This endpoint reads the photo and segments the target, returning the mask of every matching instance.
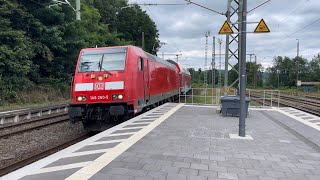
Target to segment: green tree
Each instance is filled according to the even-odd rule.
[[[313,58],[310,62],[309,69],[310,67],[309,76],[309,80],[312,81],[316,82],[320,82],[320,54],[319,54]]]
[[[159,46],[159,34],[156,25],[152,19],[147,15],[146,11],[144,11],[137,5],[133,5],[133,6],[129,8],[125,8],[120,11],[117,17],[117,19],[116,28],[120,38],[123,39],[131,41],[134,45],[142,47],[142,32],[144,32],[145,36],[145,50],[150,53],[155,54],[156,54],[157,50]]]
[[[263,83],[262,73],[263,69],[262,65],[260,63],[252,62],[246,62],[247,83],[247,86],[250,88],[258,87],[262,87]],[[229,79],[228,77],[229,84],[230,84],[234,82],[238,79],[239,75],[238,73],[239,71],[239,66],[237,63],[229,73]],[[235,84],[235,87],[238,87],[239,82]]]
[[[146,36],[146,51],[152,52],[153,47],[158,47],[158,31],[155,24],[145,12],[140,7],[136,6],[121,11],[121,7],[126,7],[128,4],[127,0],[83,0],[81,5],[82,21],[76,21],[74,11],[68,6],[53,6],[49,9],[48,5],[54,4],[52,0],[36,0],[32,1],[20,0],[0,0],[0,101],[7,99],[15,99],[16,93],[37,87],[43,86],[54,87],[58,84],[68,87],[70,78],[73,75],[79,51],[83,48],[98,46],[100,47],[124,45],[141,45],[141,32],[145,32]],[[73,7],[76,0],[71,0]]]
[[[274,63],[273,67],[268,68],[266,72],[270,75],[269,76],[267,80],[267,85],[274,87],[291,87],[296,86],[297,77],[297,73],[299,73],[298,76],[298,80],[306,81],[310,80],[309,71],[310,67],[307,60],[301,57],[297,57],[293,59],[291,59],[288,57],[283,57],[279,56],[274,58]]]

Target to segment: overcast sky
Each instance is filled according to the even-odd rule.
[[[313,58],[316,54],[320,53],[320,0],[271,0],[271,1],[248,14],[248,22],[255,22],[260,21],[262,17],[266,22],[272,33],[264,34],[247,34],[247,53],[253,53],[257,55],[257,61],[265,67],[272,66],[273,56],[284,56],[295,57],[297,52],[297,39],[300,39],[300,55],[309,60]],[[212,12],[194,5],[185,5],[183,6],[141,6],[149,14],[156,24],[159,30],[160,37],[160,41],[167,43],[159,51],[159,56],[163,52],[167,54],[174,53],[181,53],[181,64],[185,67],[204,68],[205,56],[205,32],[209,30],[211,32],[209,40],[208,62],[212,60],[212,35],[222,39],[222,53],[224,53],[225,45],[225,36],[217,34],[227,17]],[[221,12],[225,12],[227,8],[227,0],[194,0],[192,1]],[[185,3],[185,0],[129,0],[130,3]],[[248,0],[248,10],[249,10],[266,1],[267,0]],[[254,31],[256,24],[249,24],[247,28],[249,32]],[[218,69],[219,64],[219,56],[216,56],[216,63]],[[219,54],[219,47],[217,42],[216,47],[216,53]],[[165,56],[166,59],[176,57],[175,56]],[[222,57],[222,67],[224,67],[224,57]],[[249,56],[246,60],[249,61]]]

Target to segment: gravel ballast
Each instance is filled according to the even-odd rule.
[[[86,134],[86,132],[83,128],[82,123],[72,124],[68,122],[63,122],[61,123],[52,125],[32,131],[21,134],[15,135],[4,139],[0,139],[0,169],[1,169],[13,163],[26,158],[38,152],[42,152],[48,150],[52,148],[70,141]]]

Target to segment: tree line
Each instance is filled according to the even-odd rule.
[[[302,57],[298,57],[292,58],[279,56],[274,58],[273,66],[266,69],[267,74],[268,72],[268,77],[266,81],[267,85],[274,88],[283,87],[290,88],[296,85],[297,80],[308,82],[320,82],[320,54],[319,54],[309,61]]]
[[[278,56],[274,58],[272,66],[265,69],[260,63],[252,62],[246,62],[247,82],[247,87],[250,88],[289,88],[296,87],[297,80],[305,82],[320,82],[320,54],[319,54],[310,60],[300,57],[291,58]],[[215,69],[215,85],[212,84],[212,70],[203,71],[200,67],[197,71],[193,68],[188,68],[188,70],[192,76],[192,82],[194,87],[204,87],[204,77],[207,73],[207,87],[219,87],[219,82],[221,82],[221,86],[225,85],[224,84],[224,70],[219,70]],[[236,81],[234,87],[238,88],[238,77],[239,65],[237,64],[230,70],[228,77],[228,83],[229,85]],[[221,80],[219,81],[219,71],[221,75]]]
[[[145,50],[154,54],[159,46],[158,34],[158,30],[153,20],[138,5],[128,6],[128,0],[81,0],[81,21],[76,21],[73,9],[66,5],[56,6],[50,6],[55,2],[52,0],[0,0],[0,102],[17,101],[19,92],[31,91],[36,88],[47,88],[60,89],[65,92],[69,85],[71,77],[74,72],[76,62],[79,51],[83,48],[92,47],[96,46],[100,47],[132,44],[140,47],[142,39],[141,34],[145,32]],[[75,0],[69,0],[75,8]]]
[[[192,78],[193,87],[204,87],[204,77],[207,76],[207,87],[216,87],[214,88],[223,87],[224,85],[224,75],[225,71],[217,69],[204,71],[200,68],[197,71],[193,68],[188,68],[188,70],[191,74]],[[263,68],[261,64],[254,62],[248,62],[246,63],[247,73],[247,86],[251,88],[255,88],[262,87],[263,85]],[[235,82],[234,87],[238,87],[238,76],[239,66],[237,63],[230,71],[228,75],[228,83],[229,85]]]

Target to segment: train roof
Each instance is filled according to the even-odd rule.
[[[117,46],[105,47],[87,48],[81,49],[87,51],[86,53],[88,53],[88,50],[92,52],[93,50],[93,52],[100,51],[104,49],[110,49],[114,48],[115,50],[113,51],[119,51],[115,49],[122,48],[130,48],[128,47],[134,48],[138,48],[142,50],[142,48],[140,47],[135,46],[131,45],[127,45],[129,46]],[[163,59],[149,53],[145,51],[142,51],[145,53],[146,57],[152,60],[156,61],[165,65],[172,68],[177,69],[179,69],[176,66]]]
[[[178,64],[174,61],[170,59],[167,59],[169,60],[165,60],[168,62],[175,65],[177,67],[178,67],[179,70],[183,73],[189,75],[191,75],[189,71],[183,68]]]
[[[177,69],[177,67],[171,63],[163,59],[151,54],[147,52],[145,52],[145,53],[148,58],[161,63],[173,68]]]

